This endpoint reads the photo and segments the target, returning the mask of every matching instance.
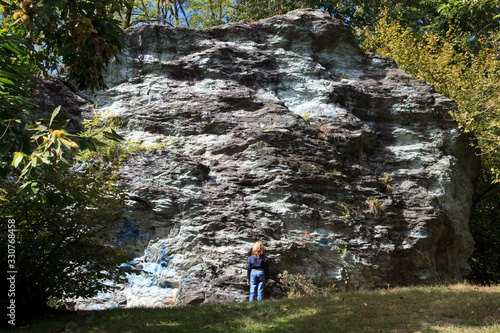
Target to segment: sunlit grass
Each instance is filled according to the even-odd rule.
[[[337,293],[327,296],[306,297],[276,300],[267,300],[251,304],[245,303],[237,303],[164,309],[118,309],[94,312],[74,313],[43,321],[34,321],[17,328],[18,332],[89,332],[93,333],[162,332],[352,332],[470,332],[500,332],[500,286],[482,287],[461,284],[449,286],[396,288],[371,292],[347,293]]]

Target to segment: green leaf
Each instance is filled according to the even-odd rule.
[[[0,156],[6,156],[10,150],[12,146],[13,145],[5,145],[0,151]]]
[[[38,164],[38,159],[37,157],[33,157],[32,159],[31,157],[31,163],[33,167],[36,167]]]
[[[57,155],[57,156],[61,156],[62,154],[61,144],[60,140],[56,140],[55,145],[56,143],[55,151]]]
[[[82,139],[78,140],[78,141],[80,148],[81,151],[86,150],[95,151],[97,150],[96,145],[91,141],[93,140]]]
[[[22,195],[25,193],[29,185],[31,185],[32,181],[29,181],[25,183],[20,186],[17,191],[17,194]]]
[[[55,117],[56,117],[60,110],[61,106],[59,106],[53,111],[49,124],[49,129],[51,125]]]
[[[43,136],[48,136],[49,134],[49,132],[44,130],[39,132],[38,132],[31,137],[32,139],[32,140],[36,141],[38,139]]]
[[[111,132],[105,132],[103,133],[105,137],[109,139],[117,142],[121,142],[121,141],[125,140],[124,137],[123,137],[116,133],[117,132],[113,129],[111,129]]]
[[[21,152],[17,152],[14,156],[12,163],[12,164],[14,167],[18,167],[18,165],[22,162],[24,158],[24,154]]]
[[[23,178],[26,174],[28,174],[31,169],[31,161],[30,161],[21,172],[19,179],[19,180]]]
[[[15,84],[12,82],[12,81],[5,78],[0,77],[0,83],[8,84],[13,85]]]
[[[34,124],[30,124],[30,125],[26,127],[26,129],[34,131],[42,131],[47,130],[47,127],[43,125]]]
[[[52,127],[53,130],[60,130],[66,126],[67,126],[70,121],[70,119],[66,119],[64,120],[60,122],[59,122]]]
[[[31,189],[34,194],[37,194],[40,190],[41,188],[39,183],[37,182],[32,182],[31,185]]]
[[[71,166],[71,162],[70,164],[63,156],[60,156],[60,162],[66,165]]]

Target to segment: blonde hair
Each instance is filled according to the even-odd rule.
[[[254,245],[252,249],[252,253],[250,253],[258,258],[265,254],[265,249],[263,244],[261,241],[257,241]]]

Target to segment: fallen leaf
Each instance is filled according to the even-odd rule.
[[[269,314],[266,312],[264,312],[261,316],[265,317],[266,316]]]

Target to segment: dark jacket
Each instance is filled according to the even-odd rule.
[[[267,257],[263,255],[259,258],[253,255],[252,255],[248,258],[247,275],[247,279],[250,279],[250,274],[253,268],[254,269],[259,269],[264,271],[265,276],[266,280],[270,278],[269,271],[269,266],[268,259]]]

